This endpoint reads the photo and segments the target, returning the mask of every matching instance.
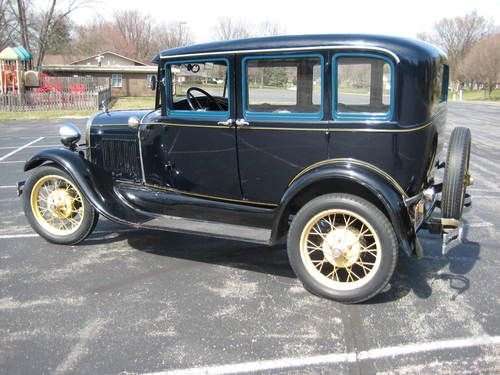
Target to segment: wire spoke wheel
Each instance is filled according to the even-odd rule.
[[[84,219],[85,208],[81,193],[78,190],[68,179],[58,175],[46,175],[36,181],[32,189],[30,197],[31,209],[36,220],[41,227],[51,234],[58,236],[67,236],[76,232],[80,227]]]
[[[373,277],[380,266],[382,254],[380,240],[374,229],[363,217],[349,210],[337,209],[330,209],[317,214],[308,221],[302,232],[300,240],[300,254],[308,272],[318,281],[327,287],[339,290],[353,290],[367,284]]]

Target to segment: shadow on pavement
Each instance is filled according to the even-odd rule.
[[[479,243],[467,240],[468,226],[464,226],[463,242],[452,248],[444,257],[441,253],[441,243],[439,236],[430,234],[423,230],[419,237],[425,253],[424,258],[417,260],[400,253],[399,262],[389,286],[391,287],[366,303],[382,303],[402,298],[412,291],[418,298],[425,299],[432,295],[432,285],[435,280],[444,280],[449,281],[449,288],[455,291],[451,298],[453,300],[469,288],[470,282],[466,276],[472,269],[479,258],[480,248]],[[449,272],[438,272],[448,266]]]
[[[91,238],[88,242],[95,244],[103,244],[126,240],[131,247],[139,251],[159,256],[188,260],[195,263],[182,266],[173,269],[196,267],[196,263],[200,263],[214,264],[267,274],[291,278],[296,277],[289,264],[285,244],[270,247],[246,243],[192,235],[146,230],[144,231],[121,233],[112,237]],[[365,303],[370,304],[378,304],[397,300],[402,298],[412,291],[418,298],[425,299],[432,295],[432,283],[436,280],[449,280],[449,287],[455,291],[451,299],[453,300],[469,288],[469,280],[466,276],[471,270],[479,258],[480,248],[479,243],[466,240],[469,227],[465,226],[463,243],[455,246],[446,256],[441,256],[441,243],[438,236],[422,232],[419,237],[425,252],[425,257],[420,260],[409,257],[401,252],[394,275],[389,284],[383,292]],[[449,272],[439,272],[448,265]],[[155,274],[167,271],[167,269],[159,269]],[[140,280],[142,275],[137,275],[134,279]],[[144,277],[154,276],[148,272]]]

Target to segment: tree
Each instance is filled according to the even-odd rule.
[[[121,49],[125,48],[129,51],[124,51],[128,56],[132,56],[142,61],[150,57],[153,43],[152,39],[153,21],[149,15],[143,14],[138,10],[125,10],[121,11],[115,11],[113,17],[114,23],[119,35],[124,43]]]
[[[193,39],[192,34],[190,29],[185,22],[174,22],[167,24],[162,24],[156,27],[154,33],[156,37],[157,45],[157,49],[159,50],[178,47],[187,45],[191,43]]]
[[[40,2],[35,2],[31,0],[4,0],[7,6],[2,9],[7,9],[14,19],[15,30],[12,38],[12,42],[17,42],[21,44],[36,56],[35,61],[35,66],[40,66],[47,50],[51,44],[54,44],[56,39],[61,39],[61,28],[70,25],[67,21],[70,14],[77,10],[94,2],[94,0],[50,0],[41,4],[47,4],[46,8],[40,8]],[[54,40],[53,36],[59,34]]]
[[[277,35],[284,34],[284,30],[281,25],[270,21],[266,21],[255,24],[245,22],[241,20],[235,20],[226,16],[225,18],[220,18],[217,23],[213,28],[213,39],[218,40],[227,40],[240,39],[252,37]]]
[[[36,66],[41,66],[44,57],[51,38],[57,25],[59,24],[74,11],[88,5],[94,1],[92,0],[51,0],[47,8],[41,11],[39,17],[38,28],[37,51]],[[21,2],[24,0],[19,0],[17,1]]]
[[[480,83],[487,89],[488,97],[491,97],[492,91],[500,80],[500,33],[495,34],[485,38],[476,44],[471,48],[464,61],[463,66],[464,75],[471,81],[476,83]]]
[[[417,34],[418,38],[434,44],[440,47],[447,53],[454,79],[459,79],[461,74],[461,64],[463,60],[472,47],[479,41],[486,36],[494,32],[495,28],[493,22],[476,13],[478,12],[474,11],[462,17],[448,18],[443,19],[434,24],[433,30],[429,33],[425,32]]]
[[[76,28],[73,45],[73,52],[88,55],[110,50],[141,61],[148,61],[160,50],[182,46],[192,42],[192,33],[185,23],[176,22],[172,23],[162,23],[155,25],[149,15],[142,15],[138,10],[115,12],[112,20],[107,21],[101,18],[97,18],[91,22]]]
[[[229,40],[247,38],[251,36],[249,29],[249,25],[240,20],[234,20],[228,17],[224,17],[219,19],[217,24],[213,27],[213,31],[214,39],[221,40]]]
[[[12,13],[9,8],[9,4],[8,0],[0,0],[0,50],[1,50],[13,42],[14,33],[15,31],[14,18]]]
[[[72,41],[71,35],[72,33],[72,26],[70,22],[69,18],[64,18],[55,24],[54,24],[52,32],[48,39],[46,51],[47,54],[63,54],[67,52],[70,48]]]

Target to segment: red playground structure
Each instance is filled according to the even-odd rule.
[[[9,93],[13,93],[20,94],[24,88],[24,74],[32,68],[32,56],[23,46],[19,46],[15,47],[7,47],[0,52],[0,94]]]

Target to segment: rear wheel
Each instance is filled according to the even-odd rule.
[[[471,143],[471,134],[469,129],[464,127],[455,127],[451,134],[448,148],[446,164],[443,180],[443,186],[441,203],[442,217],[449,218],[460,220],[463,210],[466,188],[470,183],[469,167]]]
[[[94,229],[98,219],[98,214],[87,199],[83,196],[70,176],[60,169],[52,166],[42,166],[34,171],[25,183],[23,191],[23,204],[26,217],[34,230],[48,241],[53,243],[73,245],[83,241]]]
[[[292,267],[306,289],[317,295],[347,303],[355,303],[369,299],[381,291],[392,276],[396,263],[398,246],[393,227],[383,213],[371,203],[356,196],[344,194],[330,194],[316,198],[305,205],[295,216],[290,228],[288,238],[288,255]]]

